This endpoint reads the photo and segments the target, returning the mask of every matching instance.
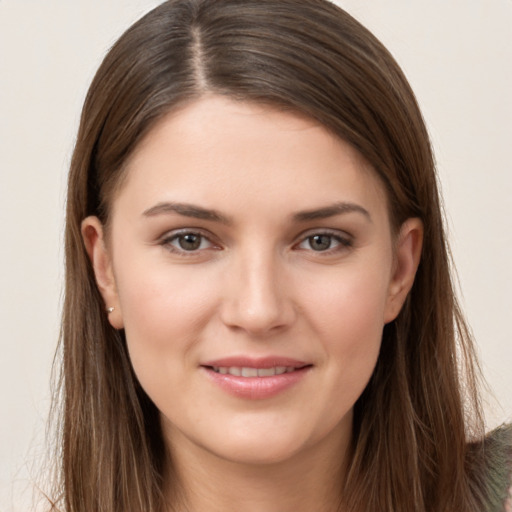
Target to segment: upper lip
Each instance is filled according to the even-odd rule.
[[[311,363],[306,362],[292,358],[277,356],[256,357],[238,356],[233,356],[208,361],[201,363],[201,366],[208,367],[229,367],[262,368],[285,367],[291,367],[300,368],[311,365]]]

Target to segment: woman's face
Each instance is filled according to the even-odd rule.
[[[353,406],[367,384],[378,357],[383,326],[396,316],[412,282],[421,238],[417,223],[405,224],[398,241],[392,241],[384,188],[358,152],[311,120],[266,107],[209,96],[168,115],[148,135],[129,161],[126,180],[113,201],[111,230],[105,245],[101,226],[95,217],[84,220],[83,232],[106,305],[116,307],[109,317],[115,328],[124,328],[132,364],[140,383],[160,411],[165,434],[173,451],[200,449],[229,460],[254,463],[282,461],[319,446],[336,449],[350,437]]]

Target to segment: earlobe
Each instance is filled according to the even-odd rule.
[[[393,270],[390,283],[388,296],[385,313],[384,322],[388,323],[394,320],[398,315],[413,285],[417,269],[420,261],[423,241],[423,222],[418,218],[410,218],[402,224],[395,249]]]
[[[112,264],[111,255],[105,243],[104,229],[102,224],[98,218],[93,215],[82,220],[81,231],[87,253],[91,262],[94,272],[97,285],[105,304],[105,313],[108,317],[110,323],[114,328],[119,329],[124,328],[122,317],[114,274]]]

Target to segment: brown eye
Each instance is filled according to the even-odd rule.
[[[176,238],[181,249],[188,251],[192,251],[196,250],[200,248],[203,237],[200,235],[192,233],[182,235]]]
[[[319,232],[311,234],[302,239],[302,240],[296,247],[299,249],[321,253],[323,252],[327,253],[343,251],[351,247],[353,243],[351,238],[347,236],[342,232],[336,231],[335,233],[327,232]]]
[[[213,248],[214,244],[205,236],[200,233],[189,231],[182,231],[169,236],[162,241],[162,245],[166,246],[170,251],[177,253],[194,253],[206,249]]]
[[[315,235],[308,238],[309,246],[315,251],[323,251],[327,250],[331,247],[333,240],[333,236],[323,234]]]

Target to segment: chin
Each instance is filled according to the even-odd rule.
[[[230,439],[228,443],[224,443],[214,447],[210,445],[210,452],[220,458],[233,463],[249,466],[270,465],[284,463],[293,459],[301,453],[304,448],[302,442],[292,439],[288,436],[279,436],[275,437],[267,434],[265,435],[254,436],[249,439],[244,437],[240,438]]]

